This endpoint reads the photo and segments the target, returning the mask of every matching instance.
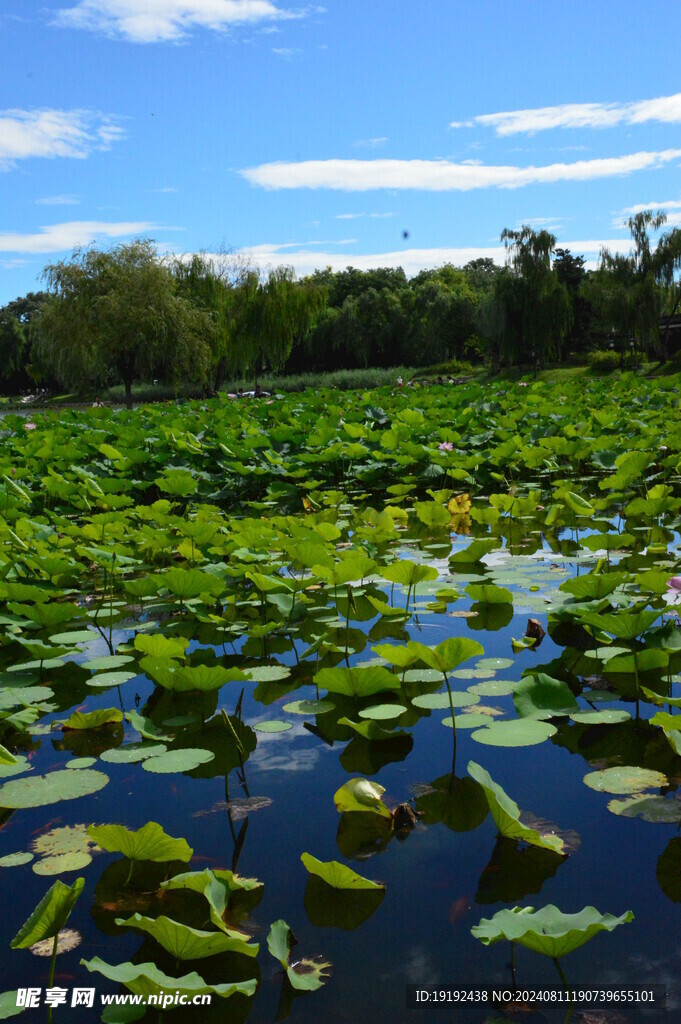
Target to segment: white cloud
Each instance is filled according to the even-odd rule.
[[[66,157],[84,159],[94,151],[108,149],[112,143],[123,137],[123,131],[113,118],[91,111],[78,109],[74,110],[41,109],[31,110],[9,109],[0,112],[0,169],[7,169],[20,159]]]
[[[104,240],[115,239],[144,234],[154,229],[154,225],[149,222],[119,222],[73,221],[42,227],[35,233],[0,232],[0,252],[35,254],[57,253]]]
[[[63,194],[61,195],[43,197],[36,200],[36,204],[48,206],[79,205],[81,201],[79,196],[70,194]]]
[[[166,186],[151,190],[157,194],[171,194],[178,193],[179,189],[173,186]]]
[[[477,116],[471,120],[451,122],[451,128],[471,127],[477,125],[494,128],[497,135],[504,136],[522,133],[533,134],[540,131],[559,128],[605,128],[620,125],[635,125],[650,122],[681,123],[681,92],[673,95],[629,103],[591,103],[569,104],[502,112]]]
[[[273,53],[285,60],[292,60],[303,53],[302,49],[298,48],[293,48],[279,47],[277,48],[272,48]]]
[[[476,258],[490,258],[500,265],[505,265],[508,254],[503,245],[478,247],[411,249],[369,254],[355,254],[331,252],[313,252],[300,249],[293,251],[286,245],[266,243],[261,245],[241,248],[240,253],[263,268],[285,264],[293,267],[298,275],[303,276],[328,266],[335,270],[343,270],[349,266],[362,270],[387,267],[402,267],[410,277],[422,270],[440,266],[449,262],[459,267]],[[630,239],[616,239],[561,241],[559,247],[570,249],[572,253],[595,257],[588,265],[593,266],[603,246],[611,251],[629,252],[632,244]]]
[[[179,40],[187,36],[192,29],[201,28],[216,31],[222,31],[235,27],[304,16],[308,10],[287,11],[271,0],[143,0],[81,0],[74,6],[60,9],[57,13],[57,23],[63,26],[93,31],[139,43],[150,43]]]
[[[537,183],[551,183],[561,181],[583,181],[628,174],[639,170],[655,168],[681,157],[681,149],[669,149],[657,152],[640,152],[624,156],[527,167],[459,164],[444,160],[348,160],[338,159],[268,163],[239,172],[252,184],[273,190],[279,189],[320,188],[350,191],[363,191],[381,189],[416,189],[428,191],[465,191],[484,188],[515,188]]]

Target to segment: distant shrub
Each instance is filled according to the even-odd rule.
[[[619,368],[621,358],[619,353],[613,350],[593,350],[587,354],[587,362],[590,368],[596,373],[609,373]]]

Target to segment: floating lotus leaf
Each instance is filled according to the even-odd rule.
[[[248,943],[240,938],[233,938],[221,931],[203,931],[188,926],[163,915],[153,918],[136,913],[127,919],[117,918],[115,923],[122,927],[130,927],[147,933],[169,953],[178,960],[195,960],[229,952],[251,957],[257,956],[259,945]]]
[[[535,912],[531,907],[507,909],[499,911],[490,919],[482,919],[479,924],[471,929],[472,934],[487,946],[503,939],[515,941],[529,949],[556,959],[566,955],[578,948],[602,931],[612,931],[615,927],[633,920],[634,916],[630,910],[617,918],[609,914],[602,915],[592,905],[575,914],[565,914],[554,905],[550,904]]]
[[[59,933],[64,926],[84,886],[84,879],[78,877],[70,887],[57,880],[44,896],[10,944],[12,949],[27,948],[42,940],[52,938]]]
[[[365,889],[369,890],[384,889],[385,885],[368,880],[344,865],[336,861],[323,862],[307,853],[302,853],[301,860],[309,873],[317,876],[332,888],[343,889]]]
[[[467,707],[479,703],[480,697],[467,691],[463,693],[457,692],[451,692],[451,703],[450,700],[450,694],[446,692],[439,692],[435,694],[425,694],[412,698],[411,702],[415,707],[423,709],[436,710]]]
[[[513,660],[509,658],[499,657],[487,657],[479,660],[476,664],[476,668],[486,670],[498,671],[507,669],[513,666]]]
[[[494,697],[505,696],[511,694],[515,689],[518,684],[516,681],[502,680],[489,680],[469,686],[468,690],[469,694]]]
[[[282,710],[288,713],[301,715],[305,716],[323,714],[333,710],[335,706],[333,702],[329,700],[310,700],[299,700],[283,705]]]
[[[500,833],[509,838],[519,840],[538,847],[546,848],[560,855],[567,854],[564,842],[558,835],[552,834],[544,835],[522,823],[520,819],[520,808],[491,777],[488,772],[477,763],[470,761],[468,765],[468,773],[484,790],[491,814]]]
[[[32,770],[32,766],[25,755],[17,755],[12,764],[0,764],[0,779],[7,778],[23,773],[25,771]]]
[[[75,770],[91,767],[97,763],[97,758],[93,757],[78,757],[67,762],[64,766],[64,768]]]
[[[32,861],[34,856],[32,853],[24,851],[6,855],[0,858],[0,868],[9,868],[23,865]]]
[[[51,772],[44,776],[32,775],[24,779],[17,779],[4,783],[0,788],[0,807],[19,808],[37,807],[90,795],[105,787],[109,780],[108,776],[99,771],[88,769],[74,771],[64,769]]]
[[[589,787],[600,792],[622,795],[640,793],[648,789],[659,788],[669,783],[665,775],[657,771],[636,766],[624,766],[622,767],[614,767],[592,772],[586,775],[583,781]]]
[[[338,812],[368,812],[390,818],[390,812],[381,799],[385,789],[379,785],[366,779],[358,778],[347,781],[334,795],[334,802]]]
[[[660,796],[646,796],[636,795],[623,800],[610,800],[607,806],[609,811],[622,817],[638,818],[651,823],[670,823],[678,824],[681,820],[681,801]]]
[[[171,977],[165,974],[152,963],[133,964],[129,962],[118,965],[109,965],[96,956],[91,961],[83,960],[79,961],[88,971],[98,973],[112,981],[124,985],[130,992],[147,997],[171,992],[191,1000],[197,995],[208,994],[226,998],[238,993],[250,998],[255,992],[258,983],[255,979],[214,985],[208,983],[195,972],[178,977]]]
[[[165,744],[145,743],[147,744],[134,744],[104,751],[100,756],[100,760],[107,763],[118,764],[127,764],[140,762],[149,757],[156,757],[166,752],[167,748]]]
[[[523,677],[514,688],[513,699],[518,715],[522,718],[545,719],[574,713],[580,710],[575,698],[567,684],[544,673],[533,673]]]
[[[313,991],[319,989],[326,982],[328,975],[326,971],[332,966],[329,962],[309,959],[295,960],[291,964],[291,951],[297,942],[291,930],[285,921],[281,919],[272,924],[267,939],[268,948],[270,953],[283,967],[290,983],[293,988],[300,991]]]
[[[397,719],[407,710],[403,705],[393,704],[379,704],[359,711],[359,717],[365,719],[380,721]]]
[[[268,733],[278,733],[287,731],[292,728],[292,723],[280,720],[266,720],[254,725],[255,732]]]
[[[603,710],[587,710],[573,713],[569,716],[575,723],[589,725],[618,724],[632,719],[630,713],[623,709],[605,709]]]
[[[103,672],[118,669],[134,660],[131,655],[109,655],[95,658],[83,663],[80,667],[96,672]]]
[[[199,748],[185,748],[168,751],[145,759],[142,766],[145,771],[161,774],[190,771],[202,764],[205,764],[214,760],[215,754],[211,751]]]
[[[178,860],[188,862],[194,852],[183,838],[175,839],[166,834],[159,823],[149,822],[141,828],[135,831],[118,824],[92,825],[88,827],[87,832],[97,845],[108,852],[117,852],[132,860],[161,862]]]
[[[252,666],[247,669],[248,675],[252,680],[259,682],[278,682],[289,678],[291,671],[288,666],[280,665],[263,665],[261,666]]]
[[[543,742],[557,732],[556,727],[547,722],[528,718],[499,722],[493,722],[485,728],[473,732],[472,737],[476,741],[490,746],[513,747],[519,747],[535,745]]]
[[[88,836],[85,824],[56,828],[36,838],[31,845],[35,855],[39,858],[33,865],[33,871],[39,875],[57,875],[67,871],[81,870],[90,864],[92,850],[96,848],[96,843]]]
[[[105,688],[122,685],[135,677],[136,673],[125,671],[115,671],[98,674],[87,680],[87,686],[95,688]]]
[[[484,714],[475,712],[473,713],[463,713],[456,716],[454,721],[450,715],[442,719],[441,724],[446,727],[451,728],[455,726],[458,729],[478,729],[485,726],[489,722],[489,718]]]

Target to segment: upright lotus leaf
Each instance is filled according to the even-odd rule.
[[[215,597],[224,591],[224,585],[220,579],[213,574],[196,569],[188,569],[175,568],[167,571],[160,577],[162,585],[170,590],[172,594],[183,601],[192,599],[205,594]]]
[[[16,757],[0,743],[0,765],[16,765],[18,762]]]
[[[444,506],[435,501],[429,502],[415,502],[414,507],[418,519],[428,527],[442,527],[449,526],[451,522],[451,515]]]
[[[89,826],[88,833],[101,848],[109,852],[119,852],[130,860],[163,862],[177,860],[188,863],[194,853],[184,838],[172,838],[166,834],[160,824],[151,821],[136,831],[130,830],[121,825],[114,824]]]
[[[479,584],[471,583],[466,588],[466,592],[473,602],[490,605],[509,604],[513,604],[513,594],[507,588],[498,586],[493,584]]]
[[[324,972],[332,966],[329,962],[305,959],[291,962],[291,950],[297,942],[290,928],[284,920],[280,919],[272,924],[267,939],[268,948],[270,953],[283,967],[290,983],[293,988],[300,991],[313,991],[319,989],[325,982],[328,976]]]
[[[400,679],[384,667],[376,666],[354,668],[340,667],[322,669],[315,675],[314,680],[317,686],[330,692],[355,698],[372,696],[378,693],[400,689]]]
[[[564,581],[558,589],[569,593],[578,601],[598,600],[608,596],[627,581],[627,576],[623,573],[601,573],[591,572],[591,573]]]
[[[154,483],[163,491],[168,494],[178,497],[187,497],[197,491],[198,487],[198,482],[194,477],[190,471],[182,469],[168,469],[160,476],[154,479]]]
[[[385,791],[384,787],[363,778],[358,778],[347,781],[334,795],[334,802],[338,812],[368,812],[390,818],[390,812],[381,799],[382,795]]]
[[[175,677],[177,681],[175,688],[178,692],[188,692],[194,690],[208,692],[219,689],[228,682],[236,681],[241,682],[246,681],[248,677],[238,669],[215,665],[211,666],[201,664],[194,666],[186,666],[178,667],[175,672]]]
[[[210,932],[193,928],[162,915],[155,918],[146,917],[136,913],[127,919],[116,918],[116,922],[118,926],[135,928],[148,934],[163,947],[166,951],[179,960],[191,960],[200,959],[229,952],[251,957],[257,956],[259,949],[258,944],[247,943],[243,939],[230,937],[223,931]]]
[[[254,893],[258,900],[258,890],[262,891],[263,885],[256,879],[242,878],[231,871],[206,869],[201,872],[189,872],[178,875],[162,883],[160,888],[171,890],[189,890],[202,894],[208,904],[211,923],[231,938],[247,942],[250,938],[248,934],[226,923],[225,918],[229,909],[229,903],[232,893],[241,890]]]
[[[15,614],[27,619],[40,628],[51,628],[72,620],[82,613],[76,604],[68,603],[58,603],[53,601],[49,603],[43,602],[33,605],[26,605],[11,603],[7,607]]]
[[[474,565],[480,562],[484,556],[499,546],[499,543],[496,538],[475,539],[467,548],[452,555],[449,560],[451,566],[456,569],[463,569],[464,567]]]
[[[556,497],[561,499],[570,509],[576,516],[586,516],[590,517],[594,515],[595,509],[584,497],[575,492],[570,491],[566,489],[560,489],[554,493]]]
[[[91,712],[86,712],[76,711],[67,719],[59,723],[63,730],[80,730],[97,729],[107,725],[120,723],[123,719],[123,713],[118,708],[106,708],[104,709],[96,709]]]
[[[408,641],[407,650],[414,656],[414,660],[419,660],[423,662],[429,667],[444,674],[449,673],[459,665],[472,657],[484,654],[484,649],[481,644],[468,638],[455,637],[447,639],[433,648],[415,641]]]
[[[12,948],[28,948],[38,941],[54,938],[65,925],[84,886],[84,878],[77,878],[70,887],[58,879],[45,895],[10,944]]]
[[[125,713],[125,718],[130,724],[142,737],[159,742],[170,742],[173,737],[162,732],[150,718],[141,715],[134,709]]]
[[[367,879],[337,861],[322,862],[308,853],[302,853],[301,860],[309,873],[317,876],[328,885],[337,889],[357,889],[366,890],[385,889],[384,885]]]
[[[536,952],[558,959],[577,949],[602,931],[612,932],[616,926],[633,921],[634,915],[631,910],[618,917],[608,914],[602,915],[592,906],[587,906],[577,914],[565,914],[554,905],[550,904],[535,912],[531,907],[506,909],[499,911],[490,919],[482,919],[479,924],[471,929],[472,934],[487,946],[504,939],[514,941]]]
[[[91,961],[81,960],[80,964],[92,972],[97,972],[112,981],[124,985],[131,993],[145,996],[158,996],[170,992],[191,1000],[196,996],[205,994],[228,998],[235,994],[241,994],[250,998],[256,991],[257,983],[255,979],[231,983],[211,985],[195,972],[179,977],[171,977],[165,974],[153,963],[133,964],[129,962],[118,965],[110,965],[95,956]]]
[[[558,835],[552,834],[544,835],[522,823],[520,819],[520,808],[491,777],[488,772],[477,763],[470,761],[468,765],[468,773],[483,788],[492,817],[500,833],[504,836],[550,850],[560,855],[568,854],[563,841]]]
[[[134,645],[135,649],[146,655],[162,658],[183,659],[190,640],[180,636],[166,637],[159,633],[149,634],[138,633],[135,638]]]
[[[525,675],[514,688],[513,699],[519,717],[545,720],[557,716],[569,715],[579,711],[579,707],[568,685],[561,680],[555,679],[544,673],[538,672]]]
[[[380,657],[395,667],[400,669],[404,669],[413,664],[416,659],[415,655],[408,649],[407,645],[383,644],[378,644],[371,649]]]
[[[645,610],[628,610],[610,613],[601,613],[591,612],[583,614],[579,621],[584,624],[611,635],[621,640],[632,642],[650,628],[662,613],[662,610]]]
[[[420,582],[438,579],[438,571],[434,567],[404,559],[400,559],[380,568],[381,576],[388,581],[412,588]],[[449,515],[446,520],[449,522]]]

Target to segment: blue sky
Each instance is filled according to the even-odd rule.
[[[601,243],[626,249],[628,211],[651,204],[668,209],[670,223],[681,223],[681,95],[674,44],[681,30],[681,6],[674,0],[645,5],[624,0],[576,0],[571,5],[535,0],[326,0],[319,4],[285,0],[5,0],[0,9],[0,303],[37,286],[43,265],[68,256],[75,245],[110,245],[144,234],[172,253],[239,249],[262,266],[286,262],[304,274],[316,266],[404,265],[408,271],[487,254],[501,260],[500,231],[526,222],[550,228],[563,243],[595,262]]]

